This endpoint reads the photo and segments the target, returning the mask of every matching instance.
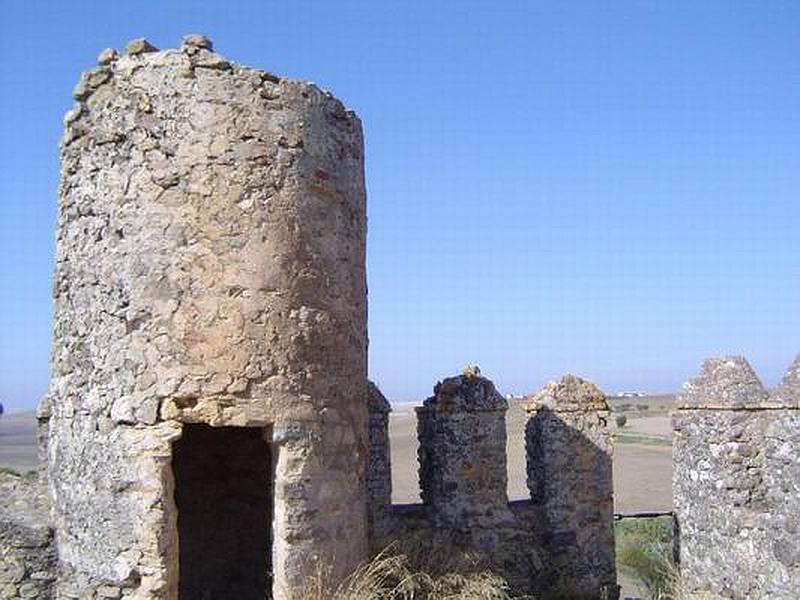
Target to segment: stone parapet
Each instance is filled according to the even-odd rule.
[[[391,509],[392,481],[389,430],[389,415],[391,411],[391,406],[376,385],[370,381],[367,386],[367,400],[369,415],[369,446],[367,464],[367,487],[368,525],[370,541],[380,539],[392,528]]]
[[[419,450],[419,476],[422,501],[429,509],[431,520],[438,525],[456,530],[467,530],[506,520],[509,515],[507,507],[506,429],[505,418],[508,403],[497,391],[492,382],[476,373],[469,373],[445,379],[434,387],[434,396],[429,398],[417,409]]]

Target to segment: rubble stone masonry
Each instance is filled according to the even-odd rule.
[[[394,535],[441,534],[477,554],[508,581],[512,591],[541,597],[616,599],[612,469],[613,444],[606,398],[596,386],[570,374],[546,385],[530,402],[526,432],[528,501],[507,502],[505,399],[475,366],[440,382],[417,411],[421,505],[392,506],[388,401],[367,378],[366,207],[362,127],[355,114],[320,88],[233,63],[214,51],[207,37],[189,34],[178,49],[158,50],[144,39],[133,40],[122,53],[105,49],[74,89],[75,104],[64,118],[53,296],[54,320],[50,388],[38,411],[47,471],[30,477],[0,474],[0,598],[216,600],[221,598],[290,600],[302,596],[307,577],[328,568],[335,584]],[[676,402],[673,419],[674,501],[680,533],[681,575],[690,592],[743,600],[800,598],[800,355],[778,388],[768,393],[742,357],[709,359]]]
[[[740,357],[721,357],[705,361],[699,374],[685,385],[683,392],[677,399],[673,416],[673,495],[680,533],[680,567],[685,586],[700,598],[705,592],[723,598],[788,600],[800,598],[800,359],[799,355],[778,388],[768,393],[746,360]]]
[[[526,429],[527,473],[535,526],[548,557],[549,571],[545,577],[546,583],[572,598],[613,598],[617,595],[613,521],[614,513],[612,468],[613,440],[609,424],[609,409],[603,393],[593,384],[572,375],[568,375],[547,384],[532,400],[528,407],[529,418]]]
[[[237,524],[251,522],[236,500],[249,492],[236,489],[236,471],[228,469],[226,445],[236,444],[242,472],[266,472],[275,483],[272,506],[263,506],[262,519],[240,533],[255,539],[239,546],[242,553],[269,546],[259,581],[236,570],[238,555],[218,565],[218,579],[241,579],[239,598],[264,597],[267,585],[278,599],[293,597],[314,561],[332,563],[334,580],[366,557],[366,462],[367,458],[365,241],[366,221],[362,131],[358,117],[320,88],[229,62],[203,36],[189,35],[179,49],[157,50],[145,40],[133,40],[124,52],[104,51],[74,89],[75,104],[64,119],[54,286],[54,332],[51,387],[41,411],[47,430],[50,483],[60,571],[57,586],[61,598],[96,597],[111,593],[137,598],[172,598],[189,596],[193,577],[208,579],[179,548],[224,555]],[[192,518],[219,527],[225,540],[181,539]],[[207,455],[209,482],[202,484],[191,454]],[[194,428],[177,459],[173,448],[189,426]],[[255,428],[260,433],[241,437],[229,428]],[[211,498],[219,498],[217,512],[207,512]]]
[[[36,472],[24,475],[0,472],[0,598],[5,600],[30,599],[46,599],[52,597],[52,586],[56,576],[56,562],[52,531],[48,525],[48,515],[49,505],[41,474]]]

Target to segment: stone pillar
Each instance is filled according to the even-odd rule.
[[[436,385],[433,396],[425,400],[422,407],[417,408],[419,449],[419,474],[422,499],[431,520],[436,526],[467,533],[475,529],[486,528],[510,518],[507,495],[506,442],[505,415],[508,403],[497,391],[491,381],[479,375],[479,371],[467,369],[463,375],[448,378]]]
[[[699,598],[708,595],[737,598],[766,598],[787,600],[800,597],[800,359],[798,355],[779,388],[768,394],[746,360],[741,357],[725,357],[706,360],[697,376],[685,385],[682,394],[677,398],[673,415],[673,500],[680,531],[680,564],[682,581],[689,593]]]
[[[105,50],[73,91],[77,103],[66,116],[62,143],[54,291],[54,331],[49,406],[48,458],[63,597],[88,596],[100,589],[117,588],[132,598],[175,598],[179,577],[172,447],[188,424],[273,429],[275,478],[273,559],[276,599],[295,596],[309,560],[332,564],[334,581],[367,556],[365,467],[367,458],[365,233],[366,222],[362,132],[359,119],[330,94],[316,87],[232,63],[213,51],[209,39],[193,34],[176,50],[158,51],[144,40],[133,40],[123,54]]]
[[[387,533],[391,526],[392,481],[389,432],[389,417],[391,406],[374,382],[368,381],[367,399],[369,415],[369,445],[367,465],[367,487],[368,525],[370,541],[377,544],[382,542],[381,537]]]
[[[545,588],[557,591],[567,597],[612,598],[617,592],[613,524],[613,492],[612,469],[613,439],[608,425],[609,409],[604,395],[596,386],[575,376],[567,375],[543,388],[526,408],[529,415],[526,431],[528,485],[538,522],[539,533],[548,561]]]

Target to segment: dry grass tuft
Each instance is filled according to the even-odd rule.
[[[320,564],[307,582],[300,600],[512,600],[506,580],[487,569],[477,557],[447,537],[440,535],[417,535],[404,537],[393,542],[336,586],[330,584],[330,566]]]
[[[720,597],[707,592],[693,592],[683,583],[679,568],[672,561],[667,561],[664,565],[662,571],[665,583],[665,589],[653,596],[653,600],[721,600]]]
[[[326,564],[317,564],[313,574],[308,578],[300,600],[400,600],[413,599],[413,577],[407,566],[407,562],[404,556],[391,554],[388,550],[378,554],[369,561],[361,565],[344,580],[334,587],[331,583],[331,567]]]
[[[690,591],[682,579],[679,568],[675,563],[672,556],[672,524],[670,518],[659,517],[648,519],[637,519],[618,523],[615,529],[617,544],[617,570],[625,572],[638,579],[647,589],[653,600],[719,600],[718,596],[705,592]]]

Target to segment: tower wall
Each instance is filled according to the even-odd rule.
[[[120,587],[136,598],[175,598],[179,576],[171,450],[185,423],[262,428],[271,440],[275,474],[272,568],[275,598],[290,598],[309,572],[309,559],[332,563],[334,579],[366,557],[366,364],[365,199],[362,132],[358,118],[331,95],[315,87],[226,61],[203,36],[187,36],[181,49],[157,51],[144,40],[134,40],[123,55],[104,50],[96,67],[84,73],[74,92],[76,104],[66,117],[62,143],[54,293],[54,334],[51,384],[47,400],[49,472],[61,573],[58,587],[65,598],[90,595],[103,586]]]
[[[688,592],[700,598],[710,594],[721,597],[790,599],[800,597],[800,359],[799,355],[780,386],[770,393],[765,390],[754,371],[743,357],[725,357],[706,360],[699,374],[684,386],[673,411],[673,499],[680,531],[680,564],[682,580]]]

